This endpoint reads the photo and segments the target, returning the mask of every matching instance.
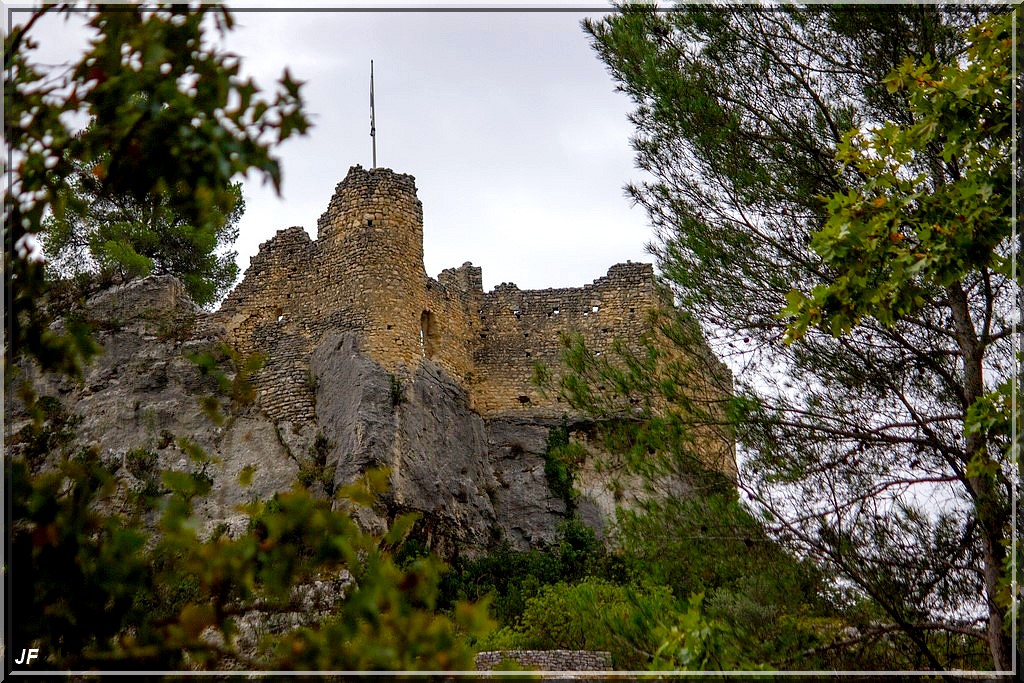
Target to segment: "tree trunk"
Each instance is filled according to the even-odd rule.
[[[1000,574],[1005,556],[1005,550],[1002,544],[1004,526],[1008,521],[990,477],[982,473],[967,480],[980,530],[983,550],[983,572],[988,612],[987,638],[995,669],[1003,671],[1012,669],[1010,637],[1005,630],[1003,612],[996,600],[1000,587]],[[984,383],[982,361],[984,353],[971,318],[966,295],[960,283],[956,282],[947,289],[956,337],[963,358],[964,378],[964,414],[984,393]],[[975,459],[991,460],[984,450],[985,442],[981,435],[974,433],[966,437],[965,465]]]

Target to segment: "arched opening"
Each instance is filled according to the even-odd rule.
[[[425,310],[421,313],[420,330],[420,336],[421,354],[427,358],[433,358],[435,353],[436,332],[434,318],[431,311]]]

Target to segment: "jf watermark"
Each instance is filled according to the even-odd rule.
[[[34,659],[38,659],[39,655],[39,648],[33,648],[31,649],[22,649],[19,655],[14,660],[14,664],[25,665],[30,665]]]

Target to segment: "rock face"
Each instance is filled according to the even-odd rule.
[[[415,511],[423,514],[420,530],[426,542],[444,555],[482,549],[503,540],[518,548],[536,547],[553,540],[566,512],[565,504],[551,493],[544,474],[544,458],[550,425],[526,420],[484,419],[470,407],[467,394],[436,362],[424,361],[409,379],[399,378],[361,352],[356,334],[329,334],[312,355],[311,370],[316,386],[316,420],[330,444],[329,462],[335,488],[353,480],[370,467],[389,467],[392,487],[386,502],[390,512]],[[385,520],[364,520],[371,524]]]
[[[38,393],[59,398],[66,411],[79,417],[76,447],[97,446],[104,460],[119,466],[123,476],[139,478],[145,474],[128,465],[133,451],[147,451],[157,456],[153,469],[195,470],[202,466],[192,462],[176,441],[183,436],[193,441],[215,459],[207,467],[214,484],[211,493],[197,505],[197,512],[211,524],[244,525],[244,516],[236,507],[254,498],[263,499],[291,488],[297,480],[298,464],[280,435],[280,428],[255,405],[236,412],[219,426],[200,407],[199,397],[216,393],[216,384],[208,377],[204,377],[189,356],[216,347],[218,337],[202,325],[205,317],[187,297],[178,279],[159,275],[105,291],[88,302],[85,315],[94,327],[94,337],[103,350],[86,369],[81,383],[44,376],[30,376]],[[255,469],[250,485],[244,488],[237,482],[241,470],[254,465]],[[12,412],[12,432],[16,432],[25,419],[14,405]]]

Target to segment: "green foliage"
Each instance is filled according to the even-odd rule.
[[[793,316],[787,339],[799,339],[810,325],[822,326],[836,336],[846,333],[868,315],[889,326],[900,317],[926,305],[926,297],[937,287],[946,287],[983,268],[1010,277],[1011,195],[1011,119],[1013,107],[1011,80],[1011,52],[1014,47],[1010,13],[992,18],[968,31],[968,48],[961,61],[945,65],[935,63],[927,54],[919,64],[909,57],[884,80],[889,89],[908,98],[912,124],[887,122],[869,129],[848,131],[838,149],[837,159],[863,179],[860,186],[830,195],[826,208],[828,219],[812,236],[810,245],[828,267],[831,277],[806,296],[794,289],[784,314]],[[922,151],[935,149],[943,161],[956,165],[948,177],[936,179]]]
[[[735,437],[725,414],[730,404],[732,379],[710,352],[699,328],[688,315],[678,311],[660,311],[650,315],[652,331],[627,345],[618,341],[608,353],[595,354],[578,334],[562,336],[564,367],[557,377],[549,376],[548,391],[553,391],[574,408],[598,418],[591,438],[613,456],[614,462],[597,463],[608,472],[639,475],[647,479],[689,477],[715,468],[730,469],[735,456],[727,446]],[[582,453],[572,453],[573,460],[583,459]]]
[[[918,62],[909,57],[885,79],[888,89],[907,97],[911,122],[887,122],[864,131],[849,131],[839,148],[836,157],[862,179],[858,187],[831,195],[827,205],[827,219],[809,244],[828,267],[829,276],[807,295],[793,289],[783,314],[791,317],[786,341],[800,339],[810,326],[820,326],[836,336],[847,334],[869,316],[888,326],[930,305],[939,292],[947,298],[964,363],[963,426],[966,447],[958,465],[988,549],[983,555],[989,604],[990,644],[996,668],[1010,667],[1009,627],[995,605],[1005,603],[1005,588],[994,579],[1004,563],[1010,508],[1005,491],[1011,476],[1007,434],[996,427],[1009,411],[1009,379],[985,395],[983,357],[1000,357],[991,332],[995,302],[989,301],[987,310],[972,312],[964,288],[976,282],[989,293],[1017,277],[1012,266],[1017,237],[1012,219],[1012,119],[1015,106],[1012,57],[1020,46],[1013,26],[1020,13],[1020,4],[1008,13],[992,17],[969,30],[965,55],[945,65],[926,57]]]
[[[125,519],[100,513],[92,505],[111,496],[117,483],[93,451],[85,451],[63,461],[58,469],[32,476],[22,459],[6,463],[12,496],[12,529],[9,562],[11,578],[18,590],[10,592],[12,612],[19,615],[11,636],[42,650],[53,668],[73,667],[86,659],[90,650],[103,649],[131,623],[145,624],[144,616],[136,611],[135,604],[153,586],[147,577],[150,567],[143,548],[148,536]]]
[[[549,547],[527,551],[516,551],[507,546],[502,546],[481,557],[473,559],[456,558],[443,579],[441,604],[446,607],[461,599],[476,602],[489,597],[494,617],[501,626],[511,626],[524,611],[528,600],[536,595],[541,587],[561,582],[575,583],[587,576],[596,576],[620,583],[627,580],[622,559],[608,553],[590,528],[574,517],[563,522],[559,529],[561,538]],[[399,554],[414,557],[426,549],[412,536]]]
[[[627,557],[653,581],[669,586],[676,594],[708,593],[718,589],[740,591],[751,588],[760,580],[770,577],[764,586],[772,591],[758,596],[762,603],[773,604],[777,610],[820,604],[821,577],[812,566],[799,562],[769,538],[764,527],[735,497],[713,493],[697,496],[648,501],[642,509],[620,512],[620,535]]]
[[[487,627],[486,606],[455,605],[453,619],[435,613],[441,565],[430,556],[398,569],[387,550],[409,527],[402,519],[380,539],[361,532],[350,516],[300,490],[248,505],[249,530],[232,538],[221,532],[204,537],[198,531],[192,505],[209,492],[211,480],[204,470],[209,458],[184,439],[179,445],[203,463],[198,472],[163,471],[164,499],[125,496],[124,484],[101,463],[95,451],[84,451],[43,474],[31,475],[23,459],[14,459],[8,468],[14,501],[10,571],[17,584],[12,609],[20,616],[11,636],[42,651],[50,668],[218,668],[232,661],[257,669],[467,669],[472,656],[461,634],[481,634]],[[350,577],[343,596],[327,618],[309,616],[306,625],[243,650],[237,646],[238,620],[249,615],[301,612],[301,593],[309,582],[346,576]],[[373,502],[388,475],[371,474],[348,490],[352,501]],[[148,477],[156,458],[142,450],[128,454],[127,469]],[[140,517],[161,510],[158,530],[147,530],[139,523]],[[128,508],[114,504],[118,500],[134,501]]]
[[[97,243],[94,254],[103,266],[111,270],[115,268],[119,270],[122,279],[126,280],[148,276],[153,272],[153,261],[135,250],[133,245],[124,241],[107,240]],[[42,234],[46,234],[47,230],[44,226]]]
[[[43,405],[24,438],[25,456],[11,458],[5,467],[11,512],[7,571],[13,586],[11,610],[19,616],[8,636],[40,651],[50,669],[207,669],[235,667],[258,669],[468,669],[472,658],[462,634],[477,635],[487,626],[486,606],[455,605],[452,618],[434,613],[440,564],[430,557],[399,570],[389,552],[410,529],[411,519],[401,516],[381,539],[362,532],[348,514],[300,490],[248,505],[249,529],[232,537],[223,526],[204,535],[192,508],[211,490],[210,460],[198,445],[184,437],[176,444],[192,461],[192,471],[154,471],[154,453],[140,450],[127,454],[127,469],[164,488],[136,494],[91,449],[62,458],[70,433],[56,407]],[[46,308],[44,263],[31,253],[32,238],[48,227],[49,251],[72,259],[76,249],[127,277],[152,272],[177,272],[197,301],[211,302],[235,275],[228,255],[215,252],[235,239],[234,225],[242,208],[234,178],[255,169],[280,190],[281,170],[270,148],[308,127],[298,84],[286,71],[273,98],[263,98],[253,81],[242,78],[239,61],[208,36],[211,27],[222,33],[233,26],[230,12],[215,6],[171,5],[82,8],[92,34],[88,49],[63,72],[32,64],[32,27],[44,14],[71,11],[66,5],[48,5],[5,36],[5,130],[13,161],[11,191],[4,198],[6,366],[25,355],[46,369],[75,374],[97,349],[84,322],[70,318],[62,328],[50,327],[57,302]],[[329,617],[310,616],[301,628],[242,649],[237,639],[243,619],[300,612],[302,591],[317,580],[349,581]],[[251,403],[255,395],[249,379],[263,361],[223,348],[195,359],[236,408]],[[372,472],[345,491],[346,507],[373,504],[388,479],[387,473]],[[92,285],[73,277],[67,296],[80,299]],[[213,417],[220,416],[220,401],[208,398],[203,403]],[[85,118],[92,124],[78,133],[67,124]],[[159,449],[172,447],[173,435],[162,434]],[[46,461],[46,468],[30,466],[28,456]]]
[[[652,635],[661,642],[651,663],[652,670],[709,671],[748,671],[763,668],[749,660],[749,648],[742,647],[741,642],[729,628],[720,622],[706,617],[702,610],[703,594],[692,595],[686,612],[672,614],[674,621],[660,625]]]
[[[389,392],[392,407],[396,408],[406,401],[403,384],[400,378],[393,373],[389,373]]]
[[[647,501],[640,509],[620,511],[617,532],[630,572],[669,588],[676,595],[700,594],[707,597],[701,612],[745,644],[741,655],[746,664],[758,662],[785,669],[832,634],[820,624],[847,619],[832,598],[827,580],[811,562],[794,557],[768,535],[766,528],[732,494],[712,491],[693,496]],[[805,658],[800,666],[813,664]]]
[[[142,480],[147,479],[152,477],[158,465],[158,456],[155,452],[141,448],[137,448],[128,452],[125,456],[125,467],[130,474],[138,479]]]
[[[336,462],[328,465],[328,460],[333,444],[322,432],[318,432],[309,448],[308,458],[299,464],[298,480],[302,485],[308,488],[318,484],[329,497],[333,497],[336,487],[335,480]]]
[[[251,377],[264,367],[266,356],[258,352],[251,353],[243,357],[241,353],[226,343],[222,342],[208,350],[187,353],[186,357],[195,364],[202,375],[212,379],[220,396],[225,396],[230,400],[229,412],[233,414],[252,404],[256,397],[256,390],[251,381]],[[218,394],[202,396],[198,399],[200,406],[209,419],[219,425],[224,423],[225,419]],[[227,364],[228,370],[221,369],[223,364]]]
[[[740,7],[686,5],[669,14],[634,5],[604,20],[584,22],[596,49],[634,105],[636,164],[651,178],[627,189],[645,207],[658,234],[654,249],[677,302],[692,312],[735,375],[734,398],[702,422],[729,426],[744,453],[744,489],[752,504],[771,513],[767,523],[778,540],[818,564],[849,592],[845,605],[873,605],[848,638],[832,627],[803,660],[814,666],[822,652],[853,669],[887,664],[940,670],[978,661],[964,643],[988,641],[995,668],[1010,668],[1009,632],[993,597],[1002,590],[992,570],[1003,565],[1009,522],[1010,461],[981,460],[1007,443],[970,426],[969,408],[1014,373],[1012,336],[1019,285],[1008,271],[1008,155],[1013,40],[1004,28],[1020,8],[787,5],[756,13]],[[645,411],[644,396],[667,396],[660,386],[627,395],[581,351],[567,357],[583,363],[566,389],[585,405],[608,406],[594,390],[602,384]],[[630,445],[621,460],[628,466],[673,458],[647,457]],[[708,594],[707,608],[745,602]],[[800,627],[781,650],[800,653]],[[681,454],[698,450],[673,436]],[[811,624],[819,617],[796,615],[793,622]]]
[[[30,237],[40,233],[47,214],[58,225],[87,212],[73,185],[84,168],[97,180],[92,197],[150,207],[157,196],[169,214],[207,237],[192,240],[204,254],[213,251],[208,239],[237,205],[232,179],[253,170],[280,189],[281,171],[271,147],[308,128],[299,84],[285,72],[273,97],[264,99],[254,81],[242,78],[240,62],[207,36],[211,27],[222,33],[234,26],[230,12],[221,7],[178,5],[108,7],[90,4],[85,15],[91,35],[88,48],[64,70],[34,64],[32,30],[39,17],[70,10],[64,5],[48,5],[32,13],[24,24],[15,27],[5,36],[4,66],[7,77],[4,112],[6,139],[12,154],[11,187],[4,200],[5,276],[6,363],[27,353],[45,368],[75,373],[96,348],[84,328],[50,329],[51,318],[41,301],[46,288],[43,262],[31,254]],[[124,240],[116,234],[96,244],[100,250],[136,272],[143,268],[141,240]],[[85,131],[75,131],[69,123],[84,118],[92,122]]]
[[[206,225],[192,225],[166,205],[163,196],[151,195],[139,200],[128,197],[103,195],[103,181],[94,171],[103,167],[105,160],[101,159],[76,169],[61,192],[67,195],[58,198],[68,209],[60,216],[49,216],[44,222],[39,236],[47,259],[47,268],[50,273],[64,278],[92,274],[102,282],[107,273],[116,274],[122,281],[151,274],[172,274],[182,280],[189,295],[199,305],[208,305],[222,297],[237,278],[236,252],[229,250],[238,235],[237,223],[244,211],[245,206],[240,183],[231,184],[232,203],[227,213],[215,215]]]
[[[9,455],[22,458],[33,472],[38,471],[48,458],[64,453],[73,440],[82,417],[67,411],[59,399],[50,396],[36,397],[27,384],[22,387],[21,396],[32,419],[11,436],[6,444]]]
[[[722,384],[725,379],[706,349],[700,332],[686,316],[663,315],[653,318],[660,339],[648,338],[632,349],[619,344],[612,352],[597,356],[578,337],[565,339],[564,363],[557,390],[570,405],[591,415],[596,421],[588,440],[602,447],[592,455],[601,471],[642,481],[641,499],[618,511],[614,534],[628,576],[639,576],[678,595],[709,594],[711,611],[692,606],[675,621],[652,619],[651,624],[661,624],[657,641],[675,654],[661,656],[660,667],[746,666],[756,662],[787,664],[789,658],[820,645],[825,634],[817,623],[837,614],[826,598],[827,585],[812,563],[798,560],[770,538],[764,524],[739,502],[735,481],[726,473],[712,468],[714,452],[730,439],[727,416],[757,410],[757,405],[730,396]],[[701,625],[701,641],[685,627],[687,620]],[[649,648],[646,666],[655,651]]]
[[[575,470],[582,464],[585,452],[579,444],[570,440],[568,431],[565,426],[550,428],[546,449],[544,453],[544,472],[550,491],[565,504],[567,518],[571,518],[575,509],[576,494],[573,487],[574,475]]]
[[[158,464],[158,455],[154,452],[144,448],[137,448],[128,452],[125,456],[125,466],[128,472],[137,478],[140,478],[152,473]]]

